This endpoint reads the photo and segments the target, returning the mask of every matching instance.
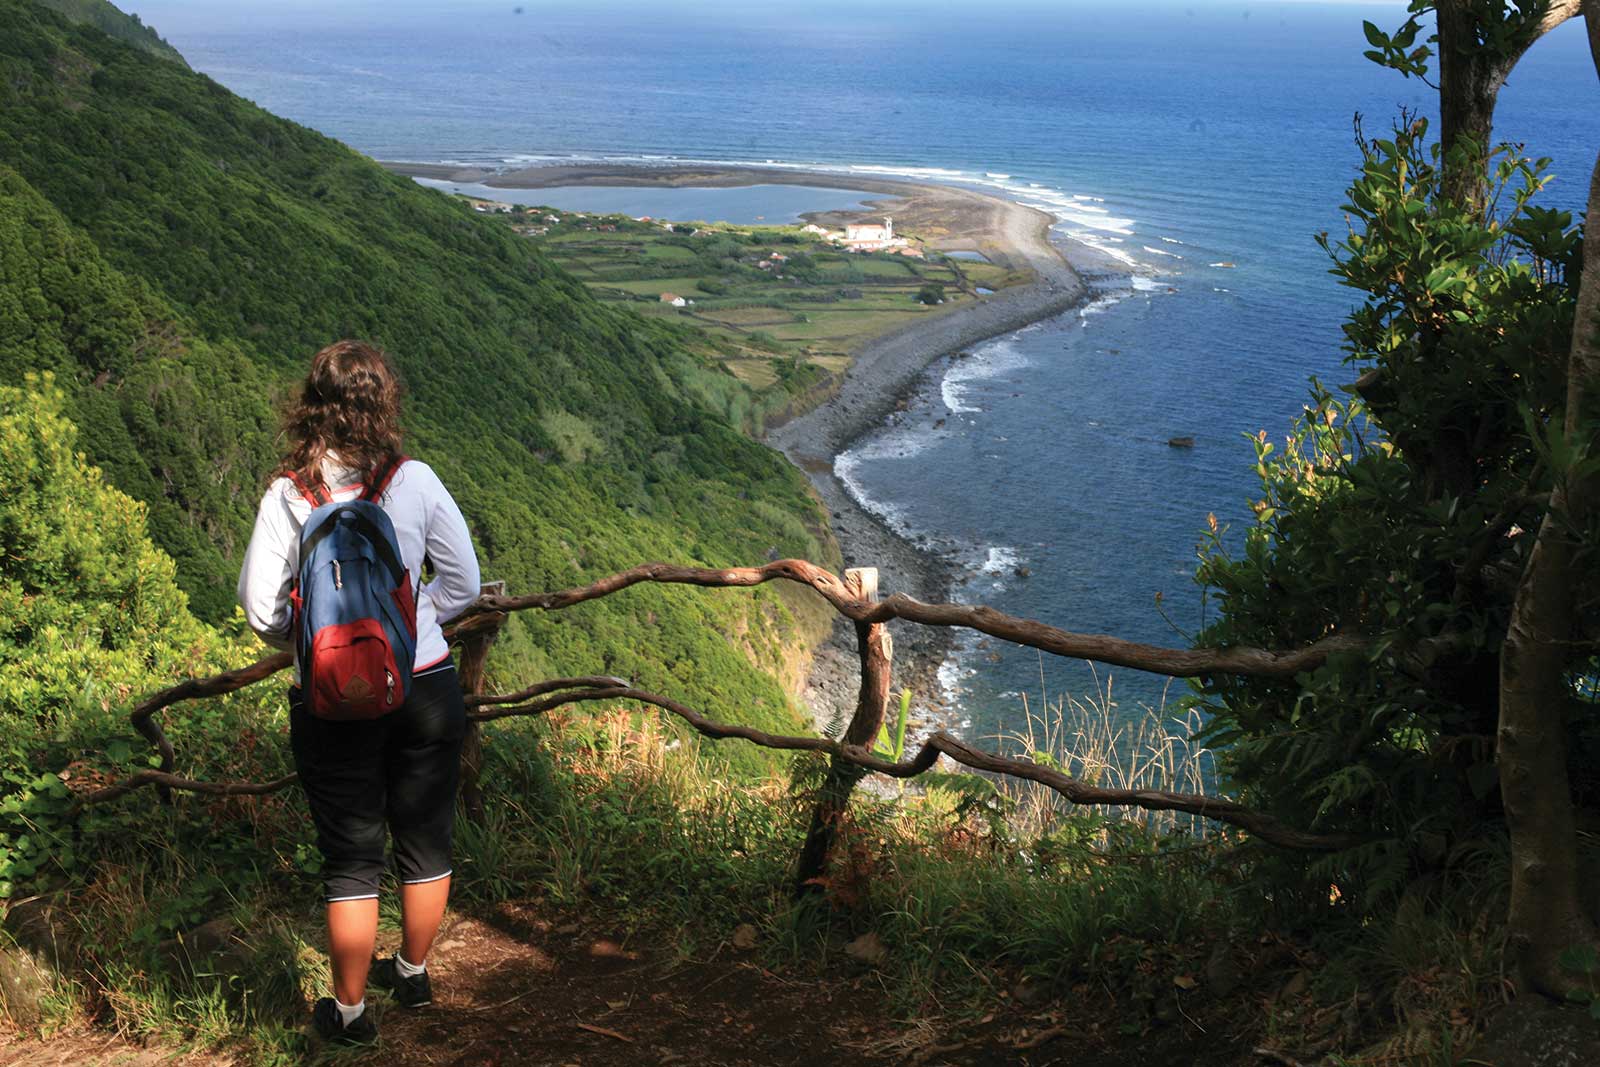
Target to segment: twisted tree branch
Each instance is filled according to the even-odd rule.
[[[948,603],[928,604],[900,593],[874,604],[853,597],[840,577],[803,559],[783,559],[759,567],[701,568],[659,563],[644,564],[602,578],[586,586],[519,596],[482,597],[469,611],[559,610],[643,583],[687,584],[708,587],[752,587],[778,578],[808,586],[822,596],[841,614],[859,623],[881,623],[899,619],[930,625],[966,627],[1018,644],[1070,658],[1078,658],[1175,677],[1229,674],[1285,679],[1320,666],[1333,654],[1363,649],[1369,642],[1361,636],[1333,634],[1297,650],[1275,651],[1251,647],[1174,649],[1128,641],[1107,635],[1076,633],[981,606]]]
[[[900,779],[911,779],[933,768],[942,754],[974,770],[1039,782],[1076,805],[1130,806],[1153,811],[1178,811],[1236,826],[1271,844],[1303,851],[1331,851],[1351,847],[1364,839],[1354,834],[1314,834],[1287,826],[1272,817],[1229,800],[1197,794],[1145,789],[1117,789],[1091,785],[1058,769],[977,749],[942,731],[929,737],[912,757],[898,762],[881,758],[863,746],[848,744],[823,737],[774,735],[750,726],[718,722],[675,700],[624,685],[608,685],[557,692],[536,700],[514,703],[533,693],[545,693],[574,681],[582,683],[597,679],[563,679],[540,683],[515,694],[480,697],[480,709],[468,713],[471,720],[485,722],[503,718],[538,715],[573,702],[632,700],[655,706],[681,718],[702,735],[715,740],[738,738],[770,750],[823,752],[860,768]],[[297,780],[293,774],[269,783],[196,781],[157,771],[144,771],[78,799],[75,809],[110,800],[148,785],[215,795],[259,795],[283,789]]]

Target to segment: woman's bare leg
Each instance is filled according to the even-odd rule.
[[[379,910],[377,898],[329,902],[327,909],[330,961],[332,966],[334,995],[342,1004],[353,1005],[360,1003],[364,997],[368,971],[376,942]]]
[[[401,885],[403,936],[401,954],[406,962],[416,966],[424,964],[445,913],[452,878],[447,876],[433,881]]]

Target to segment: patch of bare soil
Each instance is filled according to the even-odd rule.
[[[627,1067],[645,1063],[706,1067],[792,1067],[888,1063],[947,1067],[1045,1067],[1052,1065],[1126,1064],[1131,1053],[1150,1063],[1229,1064],[1249,1061],[1249,1046],[1185,1021],[1142,1036],[1122,1034],[1118,1006],[1108,994],[1080,996],[1072,1002],[1038,1003],[1027,993],[1005,996],[995,1012],[975,1022],[928,1019],[909,1023],[891,1018],[877,977],[867,967],[825,976],[772,973],[729,943],[707,960],[684,961],[667,945],[623,938],[601,929],[551,916],[534,904],[505,904],[484,916],[459,921],[442,937],[430,961],[436,1002],[413,1013],[390,1006],[381,1017],[384,1062],[449,1067],[508,1067],[513,1064]]]
[[[774,973],[757,962],[747,940],[733,935],[705,959],[685,959],[673,946],[646,934],[629,939],[608,928],[553,913],[535,902],[511,902],[471,917],[458,917],[444,930],[429,960],[435,1001],[423,1009],[405,1010],[374,989],[368,1003],[377,1008],[381,1039],[377,1049],[338,1057],[330,1062],[410,1067],[634,1067],[643,1063],[689,1067],[792,1067],[894,1064],[909,1067],[1104,1067],[1257,1063],[1246,1035],[1234,1031],[1242,1005],[1186,996],[1164,1025],[1126,1033],[1127,1008],[1102,984],[1080,983],[1059,997],[1023,982],[997,994],[994,1010],[980,1019],[943,1017],[934,1005],[930,1017],[908,1021],[892,1017],[880,980],[868,963],[844,963],[828,974]],[[86,1032],[37,1041],[0,1037],[0,1067],[232,1067],[244,1058],[134,1046],[106,1033]]]

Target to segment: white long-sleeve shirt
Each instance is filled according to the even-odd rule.
[[[428,464],[410,459],[399,467],[379,501],[393,524],[404,566],[409,569],[417,605],[416,671],[440,664],[449,653],[440,625],[456,617],[476,600],[480,591],[480,571],[468,528],[457,505]],[[316,505],[301,496],[288,477],[279,477],[269,486],[260,504],[239,580],[238,597],[249,625],[266,643],[282,649],[293,649],[291,587],[297,570],[300,529]],[[324,481],[337,503],[357,499],[364,488],[360,483],[344,484],[352,475],[331,456],[323,464]],[[432,581],[420,585],[424,557],[430,560],[436,575]]]

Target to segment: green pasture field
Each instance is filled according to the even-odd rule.
[[[699,329],[731,372],[759,390],[779,382],[776,360],[804,364],[826,374],[842,372],[852,353],[873,337],[907,324],[915,316],[941,314],[981,298],[976,289],[998,290],[1030,280],[1028,275],[988,263],[944,259],[932,251],[926,260],[889,253],[848,253],[797,226],[735,226],[726,224],[642,222],[620,215],[595,215],[537,208],[496,218],[522,232],[604,301],[625,305],[639,314]],[[920,291],[929,283],[943,287],[945,303],[931,306],[918,301]],[[658,301],[665,291],[693,302],[678,309]],[[549,214],[562,220],[549,225]]]

